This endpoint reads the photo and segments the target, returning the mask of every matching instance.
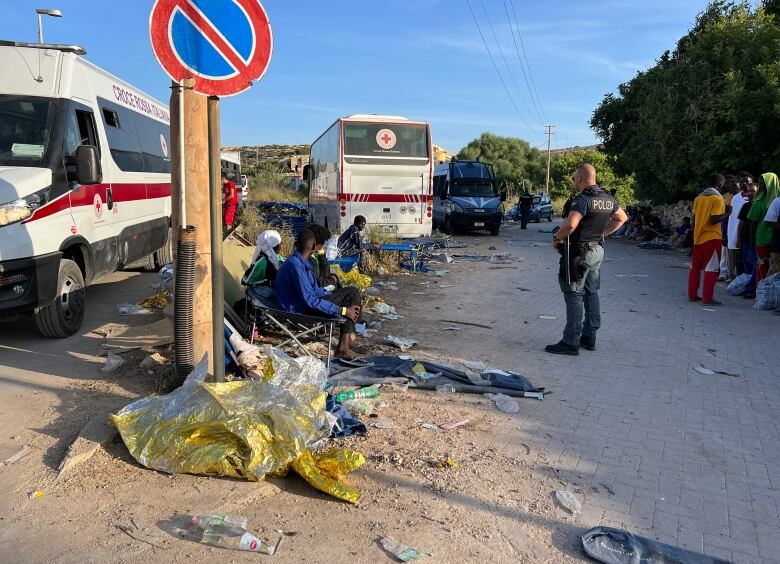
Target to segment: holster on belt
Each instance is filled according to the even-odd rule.
[[[582,261],[585,250],[583,246],[579,244],[571,245],[568,237],[564,243],[558,246],[558,251],[561,255],[560,266],[560,275],[566,281],[568,285],[579,281],[583,278],[586,268]]]

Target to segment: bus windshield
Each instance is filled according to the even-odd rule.
[[[491,181],[485,181],[469,179],[465,179],[461,180],[456,180],[450,190],[451,196],[460,197],[479,197],[483,198],[496,197],[495,191]]]
[[[364,157],[364,159],[354,159],[350,162],[360,162],[365,163],[380,162],[387,165],[392,159],[398,159],[400,163],[410,160],[427,163],[429,158],[428,130],[425,124],[372,123],[354,122],[346,122],[344,126],[344,151],[345,157]],[[374,157],[375,159],[365,158]]]
[[[41,167],[46,166],[45,159],[51,138],[56,110],[56,102],[48,99],[3,95],[0,99],[0,166],[10,166]]]

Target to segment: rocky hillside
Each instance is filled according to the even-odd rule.
[[[230,147],[223,147],[222,151],[240,151],[242,159],[242,163],[251,164],[277,163],[294,155],[308,155],[310,146],[305,144],[298,145],[272,145],[252,146]]]

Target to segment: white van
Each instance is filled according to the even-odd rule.
[[[171,261],[170,226],[171,206],[169,112],[165,105],[83,59],[84,49],[75,46],[31,44],[0,41],[0,232],[0,319],[11,320],[21,313],[33,313],[38,331],[46,337],[66,337],[79,331],[86,309],[86,286],[98,278],[128,266],[154,268]]]

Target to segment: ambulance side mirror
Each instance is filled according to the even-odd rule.
[[[102,171],[99,159],[97,147],[90,145],[82,145],[77,148],[75,157],[76,171],[76,181],[81,185],[91,185],[100,183],[102,180]]]

